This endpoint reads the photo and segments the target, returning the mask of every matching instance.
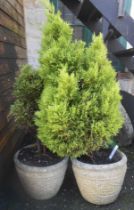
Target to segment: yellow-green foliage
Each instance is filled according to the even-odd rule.
[[[48,21],[43,31],[42,46],[40,52],[40,74],[46,84],[51,82],[51,83],[55,84],[57,80],[57,77],[62,66],[66,65],[69,73],[76,71],[80,71],[78,70],[86,64],[83,60],[83,54],[85,50],[85,43],[81,41],[77,42],[72,42],[72,30],[68,23],[64,22],[61,17],[61,13],[60,15],[59,11],[56,15],[53,11],[49,13],[48,14]]]
[[[110,62],[107,58],[107,51],[101,35],[97,37],[93,36],[93,42],[89,48],[80,48],[79,42],[74,44],[78,45],[78,53],[80,50],[81,61],[76,60],[70,64],[70,62],[65,62],[65,67],[62,60],[61,65],[56,66],[54,73],[50,62],[50,69],[48,63],[47,79],[51,74],[51,79],[47,81],[39,103],[39,110],[36,114],[35,122],[38,128],[38,136],[42,143],[52,151],[56,153],[60,156],[65,156],[78,157],[84,154],[92,154],[93,151],[96,151],[107,146],[111,137],[115,135],[121,127],[123,122],[119,108],[121,97],[119,93],[119,87],[116,81],[115,72]],[[75,58],[77,52],[73,49],[71,53],[70,60]],[[56,47],[51,46],[51,52],[53,55],[52,59],[56,60],[53,51]],[[67,53],[70,54],[70,52],[67,47]],[[81,65],[79,69],[79,61]],[[55,78],[56,74],[56,81],[54,84]],[[61,62],[58,59],[57,62]]]

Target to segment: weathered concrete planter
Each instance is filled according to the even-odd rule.
[[[15,154],[14,159],[15,165],[18,175],[23,186],[27,193],[33,198],[38,200],[42,200],[49,199],[57,194],[63,182],[65,174],[67,167],[68,158],[65,158],[60,162],[54,165],[45,167],[37,167],[29,166],[24,164],[18,160],[18,156],[20,151],[19,151]]]
[[[117,162],[112,164],[100,165],[96,165],[83,163],[74,158],[72,161],[72,165],[74,174],[80,191],[84,199],[94,204],[99,205],[103,205],[111,203],[115,201],[119,194],[123,183],[127,167],[127,159],[125,154],[121,152],[118,153],[121,155],[121,160]]]

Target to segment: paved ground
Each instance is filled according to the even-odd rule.
[[[96,209],[105,210],[134,210],[134,144],[133,146],[126,148],[125,147],[125,152],[127,155],[129,160],[128,165],[128,169],[127,174],[123,188],[119,197],[116,202],[107,206],[96,206],[89,203],[84,200],[81,196],[78,189],[73,175],[70,167],[68,171],[63,185],[60,191],[57,196],[49,200],[45,201],[36,201],[29,198],[24,192],[15,172],[15,170],[12,170],[8,177],[10,177],[8,181],[7,182],[7,187],[1,192],[0,197],[0,210],[98,210]]]

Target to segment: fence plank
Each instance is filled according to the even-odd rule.
[[[0,42],[0,57],[3,58],[8,58],[8,59],[10,58],[15,59],[19,58],[23,59],[26,58],[26,50],[22,48],[21,47],[6,43]]]
[[[13,20],[6,14],[1,10],[0,11],[0,25],[16,33],[22,37],[24,38],[25,36],[25,32],[24,28],[21,27],[18,23]]]
[[[24,21],[23,17],[19,14],[15,8],[13,7],[12,6],[8,1],[2,0],[0,2],[0,9],[6,13],[7,14],[18,23],[23,27],[24,27]]]

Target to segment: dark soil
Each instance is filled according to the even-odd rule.
[[[47,150],[45,153],[41,154],[38,151],[36,147],[36,146],[34,147],[25,148],[21,149],[21,150],[19,154],[18,159],[23,163],[30,166],[38,166],[36,167],[50,166],[55,164],[61,161],[63,159],[59,157]]]
[[[89,156],[85,155],[87,156],[84,155],[77,159],[80,161],[85,163],[94,164],[100,165],[103,164],[108,164],[115,163],[121,160],[121,158],[118,152],[116,152],[112,160],[109,160],[108,158],[111,152],[111,149],[106,149],[108,150],[101,150],[97,152],[95,152],[91,155],[93,156]]]

